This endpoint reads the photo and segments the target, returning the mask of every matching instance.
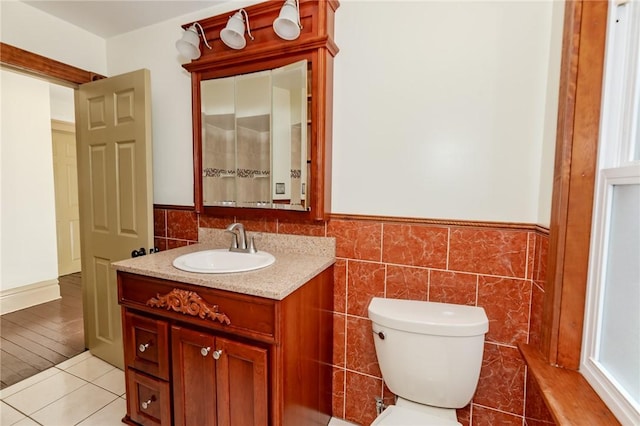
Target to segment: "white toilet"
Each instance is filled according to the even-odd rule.
[[[374,298],[369,305],[368,314],[372,322],[376,353],[383,378],[387,386],[397,397],[396,404],[387,407],[370,426],[451,426],[458,425],[455,409],[465,407],[471,400],[476,389],[482,362],[485,334],[488,330],[488,320],[483,308],[461,305],[396,299]]]

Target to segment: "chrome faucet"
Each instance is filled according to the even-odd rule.
[[[232,223],[227,227],[225,231],[232,234],[232,238],[231,245],[228,251],[247,253],[255,253],[258,251],[255,247],[254,239],[252,236],[248,244],[247,239],[246,232],[243,225],[240,223]]]

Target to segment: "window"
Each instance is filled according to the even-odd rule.
[[[626,425],[640,425],[640,23],[640,2],[625,0],[610,0],[609,6],[602,115],[598,157],[587,291],[581,372],[620,421]]]

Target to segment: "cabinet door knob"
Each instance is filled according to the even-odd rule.
[[[141,403],[142,410],[143,409],[148,409],[152,402],[156,400],[155,396],[151,396],[148,400]]]
[[[138,348],[139,351],[141,352],[145,352],[145,350],[149,347],[149,343],[145,343],[147,344],[140,344]]]
[[[203,346],[200,351],[202,356],[205,357],[207,356],[210,351],[211,348],[209,347],[204,348]]]
[[[215,350],[212,355],[215,360],[218,360],[221,356],[223,351],[221,350]]]

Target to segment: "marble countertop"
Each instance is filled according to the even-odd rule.
[[[275,263],[265,268],[247,272],[220,274],[208,274],[187,272],[175,268],[172,263],[175,258],[187,253],[218,248],[226,248],[214,242],[201,243],[116,262],[111,265],[117,270],[152,277],[164,279],[206,287],[279,300],[283,299],[314,277],[330,266],[335,262],[335,255],[330,252],[315,253],[311,254],[305,251],[297,252],[292,250],[284,251],[270,250],[268,246],[263,249],[275,256]],[[282,247],[271,247],[277,249],[282,249]]]

